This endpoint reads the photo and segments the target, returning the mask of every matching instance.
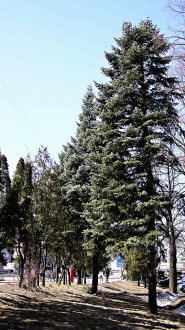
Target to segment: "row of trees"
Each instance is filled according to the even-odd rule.
[[[141,263],[139,271],[147,271],[149,294],[149,310],[153,313],[157,313],[156,293],[156,268],[158,260],[158,252],[162,247],[163,237],[168,237],[171,251],[171,290],[176,292],[176,243],[183,230],[184,201],[183,176],[183,163],[179,157],[183,151],[180,136],[185,134],[181,126],[177,109],[182,96],[177,79],[168,73],[171,60],[168,41],[149,20],[142,21],[138,26],[133,26],[129,23],[124,23],[121,37],[116,39],[111,52],[105,53],[108,64],[108,68],[101,68],[106,78],[105,84],[94,83],[97,92],[95,96],[92,86],[88,86],[83,102],[75,137],[62,150],[58,163],[53,163],[46,148],[41,147],[33,160],[29,158],[19,160],[11,183],[9,176],[6,156],[0,155],[1,182],[0,221],[1,229],[0,248],[9,245],[17,249],[20,275],[20,286],[23,285],[25,268],[29,286],[38,284],[40,265],[42,265],[43,285],[45,280],[46,259],[48,255],[55,260],[58,271],[62,265],[65,271],[69,265],[77,270],[79,282],[81,284],[81,274],[91,270],[93,275],[92,284],[92,293],[97,292],[99,271],[105,266],[111,255],[118,252],[125,256],[133,251],[132,260],[137,249],[145,262]],[[181,226],[175,223],[181,221]]]

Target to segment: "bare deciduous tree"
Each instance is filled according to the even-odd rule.
[[[174,24],[172,22],[170,25],[170,29],[172,33],[171,37],[170,37],[172,45],[173,52],[174,68],[173,68],[177,77],[179,78],[180,84],[180,89],[183,95],[185,91],[185,0],[168,0],[168,7],[172,15],[173,20]],[[183,107],[184,105],[184,100],[183,102]]]

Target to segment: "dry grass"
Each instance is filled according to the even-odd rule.
[[[92,330],[96,329],[131,330],[155,330],[178,329],[185,330],[185,316],[180,315],[160,308],[157,317],[148,313],[146,300],[147,290],[142,287],[138,287],[134,282],[120,282],[102,283],[99,286],[99,291],[98,295],[92,295],[88,293],[90,287],[86,286],[79,286],[75,284],[68,286],[59,286],[54,283],[50,283],[44,288],[40,288],[34,291],[30,291],[23,289],[20,290],[16,285],[0,285],[0,315],[1,319],[0,328],[2,330],[24,329],[25,330],[57,330],[61,329]]]

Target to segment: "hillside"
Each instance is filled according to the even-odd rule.
[[[34,291],[30,291],[23,289],[20,290],[16,285],[0,285],[0,304],[1,330],[11,330],[15,329],[34,330],[57,330],[62,329],[89,330],[93,329],[134,330],[155,330],[178,329],[185,330],[185,316],[177,314],[172,311],[159,308],[159,312],[157,317],[150,315],[147,310],[147,301],[146,303],[147,290],[142,287],[138,287],[135,283],[127,281],[108,283],[101,283],[99,286],[99,293],[95,295],[88,294],[89,286],[79,286],[75,284],[68,286],[59,286],[55,283],[49,283],[46,288],[40,288]]]

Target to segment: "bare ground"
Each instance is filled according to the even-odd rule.
[[[90,295],[88,286],[79,286],[75,284],[64,286],[59,286],[55,283],[50,283],[46,286],[33,291],[29,291],[25,289],[20,289],[15,285],[0,285],[0,330],[15,330],[19,329],[30,330],[57,330],[62,329],[66,330],[70,329],[74,330],[92,330],[97,329],[106,330],[155,330],[178,329],[185,330],[185,316],[163,309],[159,309],[157,317],[148,313],[146,300],[147,294],[147,290],[142,287],[138,287],[136,283],[127,281],[108,283],[101,283],[99,286],[99,291],[97,295]]]

